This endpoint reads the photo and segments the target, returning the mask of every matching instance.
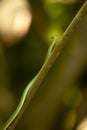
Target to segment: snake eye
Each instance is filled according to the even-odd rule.
[[[52,40],[57,38],[59,36],[57,34],[51,37]]]

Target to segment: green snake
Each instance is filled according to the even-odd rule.
[[[19,103],[16,109],[9,119],[7,121],[3,126],[1,130],[7,130],[11,124],[15,119],[18,115],[21,110],[26,99],[27,95],[29,92],[31,88],[37,79],[38,77],[38,73],[40,73],[39,71],[36,76],[33,78],[29,84],[29,86],[28,84],[24,90]],[[47,55],[44,62],[46,62],[54,48],[56,39],[57,39],[57,35],[53,36],[52,39],[53,41],[49,48],[47,52]],[[43,67],[43,66],[42,65],[42,67]]]

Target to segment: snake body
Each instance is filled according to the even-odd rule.
[[[22,108],[26,99],[27,95],[35,82],[37,80],[38,76],[38,75],[40,72],[37,73],[37,74],[30,82],[25,88],[22,95],[19,103],[16,109],[9,119],[7,121],[3,126],[1,130],[7,130],[11,124],[15,119],[18,115]],[[55,42],[57,38],[57,36],[56,34],[53,38],[52,36],[53,41],[48,50],[46,58],[44,62],[46,62],[46,61],[49,57],[51,53],[52,52],[55,45]],[[42,68],[40,69],[43,69],[43,65]]]

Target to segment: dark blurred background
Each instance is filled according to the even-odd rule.
[[[11,0],[6,1],[2,0],[0,2],[1,13],[0,14],[0,73],[0,128],[13,112],[15,109],[20,99],[22,93],[25,87],[29,82],[37,73],[41,67],[45,59],[46,54],[48,49],[52,42],[51,38],[54,34],[58,34],[58,41],[59,41],[63,33],[66,29],[80,8],[83,4],[85,0],[36,0],[38,1],[32,0],[27,1],[19,0],[14,2]],[[55,63],[46,77],[40,88],[33,99],[30,105],[24,114],[19,123],[16,130],[73,130],[87,130],[87,124],[86,122],[83,128],[77,127],[80,123],[82,121],[86,118],[87,114],[87,101],[86,103],[87,95],[87,35],[87,15],[84,20],[78,29],[74,33],[65,47],[62,53],[57,59]],[[24,14],[23,18],[25,18],[24,23],[21,24],[21,20],[17,22],[17,29],[14,30],[15,21],[16,17],[21,15]],[[4,12],[5,9],[8,15],[7,16]],[[29,15],[25,15],[27,10]],[[26,22],[28,25],[25,30]]]

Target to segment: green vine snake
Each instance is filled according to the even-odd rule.
[[[16,109],[9,119],[7,121],[3,126],[1,130],[5,130],[9,129],[9,128],[11,124],[19,114],[21,110],[22,109],[27,96],[30,90],[37,79],[38,77],[38,73],[40,73],[40,71],[39,71],[34,78],[33,78],[29,84],[29,85],[26,86],[24,90],[19,103]],[[55,46],[56,38],[57,40],[57,35],[54,35],[52,38],[53,41],[48,50],[46,58],[44,62],[45,63],[49,57],[53,50]],[[43,64],[41,68],[42,70],[43,68]]]

